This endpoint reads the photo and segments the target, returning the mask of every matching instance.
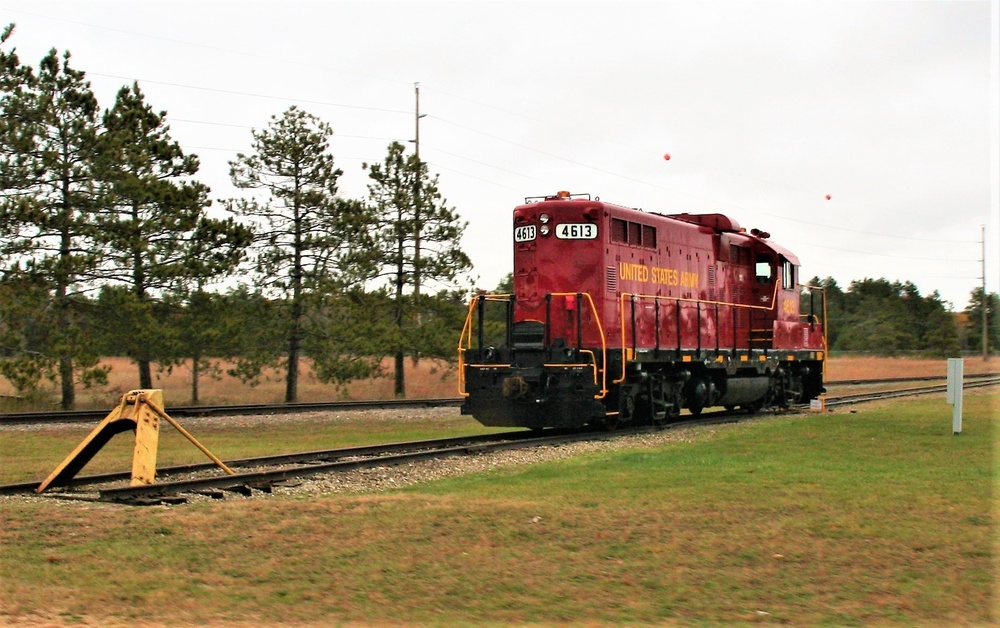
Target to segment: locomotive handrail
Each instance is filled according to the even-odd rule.
[[[581,354],[590,354],[594,380],[595,385],[599,385],[601,391],[593,397],[598,400],[603,398],[608,394],[607,383],[607,347],[605,334],[598,310],[591,295],[586,292],[565,292],[563,293],[549,293],[545,297],[563,296],[586,297],[600,336],[601,346],[601,362],[598,366],[596,353],[591,350],[577,347]],[[476,294],[470,302],[466,319],[459,341],[458,349],[459,395],[463,397],[471,396],[465,389],[464,366],[466,366],[465,357],[466,347],[472,347],[472,324],[473,310],[481,299],[498,302],[509,302],[513,295],[509,294],[489,294]],[[564,367],[577,365],[560,363],[545,366],[557,366]],[[550,321],[546,321],[547,328]],[[494,364],[490,366],[503,366]]]
[[[471,396],[465,389],[465,380],[464,373],[466,344],[471,348],[472,338],[472,322],[473,310],[481,298],[487,301],[509,301],[511,294],[497,294],[489,293],[474,295],[470,301],[466,318],[459,340],[457,351],[458,353],[458,369],[459,377],[458,382],[459,396],[466,397]]]
[[[597,368],[596,356],[592,351],[584,350],[580,346],[581,353],[586,352],[591,353],[595,365],[594,374],[594,383],[598,385],[597,376],[599,370],[601,374],[600,389],[600,393],[594,396],[595,399],[602,399],[608,394],[607,383],[607,349],[605,333],[600,319],[600,315],[590,293],[586,292],[581,293],[551,293],[551,296],[585,296],[589,304],[596,323],[601,341],[601,368]],[[578,326],[578,336],[580,333],[579,324]]]
[[[589,354],[591,357],[591,361],[590,365],[594,373],[594,380],[596,385],[598,370],[596,356],[593,351],[585,349],[579,349],[580,354]],[[602,377],[601,392],[599,395],[595,395],[595,399],[603,399],[607,392],[605,382],[606,384],[606,377]],[[552,365],[547,364],[544,366],[577,366],[564,364],[558,365],[552,364]],[[606,370],[606,362],[604,369],[601,369],[602,375]],[[579,366],[588,366],[584,363]]]
[[[822,294],[822,336],[824,356],[829,356],[828,341],[828,313],[827,309],[828,303],[825,286],[821,286],[805,285],[810,291],[810,303],[812,303],[811,298],[812,291],[819,290]],[[828,360],[822,360],[823,380],[828,382],[827,364]]]
[[[626,380],[627,348],[625,307],[626,299],[651,299],[655,302],[664,301],[672,301],[678,304],[683,303],[690,303],[720,306],[728,306],[734,308],[743,308],[749,310],[755,310],[774,311],[777,306],[777,298],[778,283],[776,281],[770,301],[770,305],[764,306],[736,303],[725,301],[695,299],[684,297],[678,297],[659,295],[648,295],[632,293],[621,293],[619,297],[619,318],[621,333],[621,347],[622,357],[621,378],[612,380],[612,384],[620,384]],[[698,340],[700,351],[701,333],[699,324]],[[678,349],[680,349],[680,332],[678,328]],[[680,317],[678,312],[677,324],[679,328],[680,324]],[[634,322],[631,329],[635,334],[635,327]],[[719,351],[718,340],[716,350]],[[657,334],[660,328],[657,324]],[[825,333],[824,335],[824,349],[825,347]],[[718,318],[718,312],[716,308],[716,315]],[[716,327],[718,334],[718,323]]]

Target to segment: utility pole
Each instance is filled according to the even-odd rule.
[[[419,82],[415,82],[415,89],[415,153],[418,169],[414,183],[414,283],[414,299],[415,303],[419,302],[421,282],[421,269],[420,265],[421,243],[421,197],[420,193],[422,165],[420,159],[420,119],[424,116],[420,113]],[[418,325],[420,318],[418,312]]]
[[[985,239],[985,225],[981,225],[981,232],[982,278],[982,310],[983,314],[982,331],[982,349],[984,362],[989,360],[988,333],[989,329],[988,324],[988,305],[990,301],[987,294],[986,287],[986,262]]]

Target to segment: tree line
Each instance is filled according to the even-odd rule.
[[[987,320],[988,347],[995,348],[1000,340],[1000,297],[995,293],[989,293],[984,303],[982,287],[970,292],[970,300],[960,317],[951,312],[937,291],[923,297],[912,282],[889,281],[885,279],[867,279],[852,281],[845,291],[833,278],[820,279],[814,276],[809,285],[821,287],[825,293],[828,341],[830,351],[877,353],[883,355],[917,352],[938,357],[954,357],[960,353],[980,351],[983,345],[983,317]],[[801,312],[809,312],[809,299],[807,291],[802,300]]]
[[[366,199],[346,199],[337,192],[339,170],[330,151],[331,125],[294,106],[252,134],[252,150],[229,161],[231,182],[247,196],[219,201],[223,209],[211,211],[210,189],[196,179],[200,161],[171,139],[165,113],[149,105],[137,82],[120,89],[112,106],[102,111],[83,71],[72,67],[70,53],[51,50],[35,67],[22,62],[8,42],[15,28],[10,24],[0,37],[0,374],[22,393],[32,392],[45,379],[58,383],[63,408],[73,407],[76,387],[107,382],[108,367],[99,361],[103,355],[126,355],[137,364],[139,388],[152,387],[152,365],[194,364],[193,399],[197,401],[197,374],[215,368],[212,358],[232,357],[235,375],[252,382],[266,365],[285,369],[286,402],[297,399],[300,357],[308,354],[321,381],[342,382],[380,373],[383,356],[394,357],[396,394],[405,395],[404,355],[443,355],[442,327],[454,328],[457,303],[465,299],[455,282],[472,264],[458,244],[466,225],[446,202],[427,166],[398,142],[390,143],[384,162],[362,164],[370,182]],[[221,292],[225,280],[237,285]]]

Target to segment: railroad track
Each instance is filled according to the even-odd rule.
[[[944,374],[940,376],[928,376],[897,378],[875,379],[836,380],[826,382],[827,387],[865,385],[887,384],[921,382],[940,381],[948,379]],[[964,380],[979,380],[1000,377],[1000,373],[987,373],[983,374],[964,374]]]
[[[639,427],[614,431],[547,430],[543,434],[526,430],[477,436],[407,442],[241,459],[226,461],[228,468],[243,470],[233,475],[222,475],[213,463],[203,463],[165,467],[157,470],[157,477],[168,481],[150,485],[126,486],[131,474],[127,472],[81,476],[47,494],[57,498],[96,501],[108,501],[139,505],[186,502],[185,494],[201,494],[220,499],[228,491],[249,495],[255,490],[269,492],[276,486],[294,479],[379,466],[391,466],[420,461],[514,449],[556,445],[589,440],[602,440],[652,431],[653,427]],[[830,397],[825,401],[828,407],[851,405],[886,399],[944,392],[947,386],[936,385],[914,388]],[[668,425],[665,429],[737,422],[751,415],[720,412],[685,419]],[[0,495],[34,492],[38,482],[0,485]],[[1000,385],[1000,376],[982,381],[965,383],[965,389]],[[798,406],[791,411],[803,412],[809,406]]]
[[[464,400],[460,397],[448,398],[406,399],[359,401],[311,402],[295,403],[166,407],[168,415],[177,418],[184,418],[214,416],[237,416],[299,413],[297,412],[378,409],[406,409],[432,407],[458,407]],[[24,425],[54,423],[73,423],[99,421],[108,414],[109,410],[23,412],[25,413],[0,413],[0,427],[7,425]],[[906,378],[843,380],[827,382],[827,387],[888,384],[915,382],[940,381],[946,377],[931,376]],[[967,382],[1000,377],[1000,373],[988,374],[972,374],[964,376]]]
[[[183,406],[166,408],[166,412],[172,417],[236,416],[282,414],[318,411],[381,409],[403,409],[460,406],[462,398],[449,398],[407,399],[360,401],[316,402],[269,404],[204,406]],[[62,411],[50,411],[0,414],[0,425],[91,422],[103,419],[109,413],[110,409],[104,410]]]
[[[944,393],[947,389],[947,385],[934,385],[907,389],[883,391],[828,397],[826,402],[827,406],[840,406],[910,396],[917,396],[927,394]],[[1000,375],[991,375],[978,381],[964,382],[963,387],[966,390],[992,386],[1000,384]]]
[[[69,484],[49,490],[45,495],[56,498],[91,501],[108,501],[139,505],[167,503],[182,503],[188,499],[182,494],[192,493],[222,498],[227,490],[249,496],[254,490],[270,492],[273,487],[294,479],[371,467],[392,466],[419,461],[467,455],[477,455],[506,450],[557,445],[583,441],[603,440],[653,431],[657,429],[650,426],[613,431],[551,430],[536,432],[529,430],[434,440],[428,440],[309,452],[225,461],[230,469],[246,469],[233,475],[220,475],[221,471],[212,462],[157,468],[157,478],[176,478],[163,482],[135,487],[126,485],[130,478],[130,472],[99,474],[74,478]],[[739,418],[722,411],[670,424],[665,429],[736,422]],[[38,481],[0,486],[0,495],[32,493],[39,485]]]
[[[353,469],[483,451],[487,447],[498,448],[529,440],[533,433],[527,431],[407,442],[315,451],[231,460],[224,463],[231,469],[243,469],[239,474],[219,476],[208,472],[220,470],[211,462],[157,468],[157,478],[175,478],[162,483],[137,487],[123,486],[130,480],[130,472],[108,473],[76,477],[69,484],[50,491],[54,496],[80,499],[104,499],[114,501],[142,501],[147,498],[182,492],[196,492],[228,489],[240,492],[255,488],[265,490],[267,486],[299,477]],[[0,494],[32,493],[40,483],[30,482],[0,486]],[[74,495],[71,491],[86,489]],[[97,487],[97,495],[93,495],[93,487]]]

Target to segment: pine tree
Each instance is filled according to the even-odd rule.
[[[984,291],[982,287],[978,287],[971,291],[969,301],[965,311],[968,317],[967,350],[972,351],[981,351],[983,346],[983,318],[985,314],[987,324],[987,352],[995,351],[1000,344],[1000,295],[991,292],[986,294],[985,307],[984,312]]]
[[[107,368],[98,366],[99,359],[82,323],[78,297],[88,288],[102,259],[93,218],[99,196],[100,179],[95,168],[99,125],[97,101],[83,72],[72,68],[68,51],[60,57],[53,48],[41,61],[36,72],[20,64],[13,52],[0,54],[3,92],[0,107],[0,178],[4,192],[0,202],[0,228],[3,234],[0,256],[9,274],[25,274],[46,285],[50,292],[49,303],[40,313],[52,330],[44,351],[54,363],[60,385],[62,408],[73,407],[77,374],[85,385],[106,380]],[[5,43],[13,28],[7,27],[0,43]]]
[[[287,344],[285,401],[292,402],[298,398],[299,360],[305,343],[313,336],[328,331],[311,324],[312,317],[323,312],[328,297],[359,280],[365,274],[356,267],[359,259],[368,259],[358,253],[365,249],[370,219],[364,205],[338,197],[337,180],[344,173],[334,165],[334,158],[328,150],[333,128],[318,118],[293,106],[280,117],[273,116],[267,129],[253,132],[253,154],[238,154],[236,160],[230,162],[232,183],[238,188],[263,192],[263,198],[235,199],[229,204],[235,212],[258,222],[255,265],[259,288],[281,299],[286,307],[283,315]]]
[[[241,260],[252,237],[252,232],[232,219],[222,220],[207,217],[209,188],[193,179],[199,169],[198,157],[185,154],[177,143],[172,141],[164,121],[166,112],[157,113],[147,104],[138,84],[119,90],[114,106],[103,114],[104,130],[99,139],[101,174],[108,183],[97,219],[99,230],[98,240],[105,246],[107,257],[100,271],[101,279],[128,288],[121,296],[122,331],[127,331],[127,353],[139,366],[139,388],[152,388],[151,361],[165,356],[164,340],[169,327],[158,324],[160,317],[152,316],[155,303],[170,289],[178,284],[193,281],[200,283],[233,270]]]
[[[415,155],[405,155],[405,147],[397,141],[389,145],[384,164],[362,165],[369,173],[369,201],[378,217],[376,257],[371,259],[379,268],[376,276],[385,279],[393,303],[392,322],[394,333],[388,339],[387,347],[394,357],[394,391],[397,396],[405,396],[404,358],[407,352],[416,353],[420,348],[416,332],[420,325],[420,312],[425,300],[419,293],[420,287],[432,282],[451,283],[462,273],[472,268],[470,260],[460,247],[460,240],[466,225],[460,221],[454,209],[448,207],[438,188],[438,176],[429,177],[427,166]]]
[[[53,370],[54,364],[50,356],[38,350],[47,346],[49,329],[38,313],[44,309],[50,298],[48,286],[38,278],[16,273],[0,276],[0,366],[0,374],[12,385],[19,395],[26,397],[34,397],[42,380]]]

